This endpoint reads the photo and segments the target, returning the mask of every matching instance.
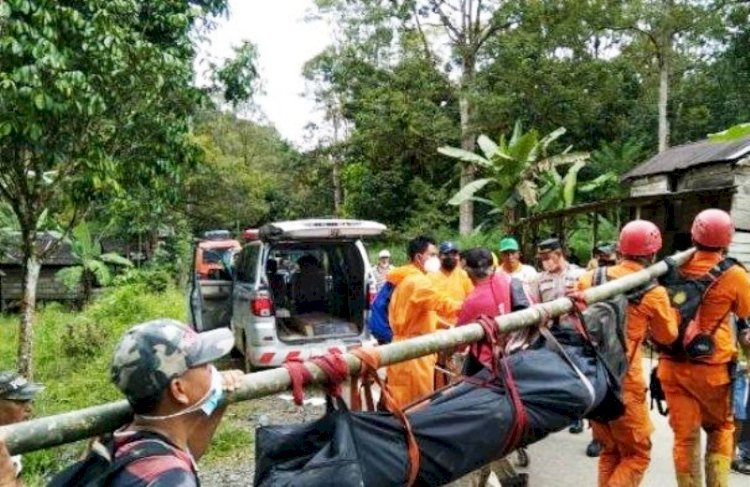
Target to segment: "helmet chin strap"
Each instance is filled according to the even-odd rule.
[[[158,416],[139,414],[134,414],[134,418],[149,421],[159,421],[166,420],[192,413],[199,410],[204,403],[208,400],[212,393],[212,389],[210,386],[205,395],[198,401],[194,404],[174,413],[168,415]]]

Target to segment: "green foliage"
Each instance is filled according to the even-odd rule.
[[[65,325],[65,337],[61,349],[63,356],[70,359],[91,359],[104,352],[103,347],[108,341],[108,330],[100,328],[96,322],[84,316],[80,316],[73,318],[70,322]]]
[[[562,127],[541,138],[535,129],[523,133],[520,123],[516,123],[513,133],[507,141],[503,134],[497,144],[485,136],[480,136],[477,142],[485,157],[461,149],[450,147],[441,147],[438,151],[443,154],[476,164],[487,177],[481,178],[465,186],[450,199],[449,204],[456,205],[469,199],[489,205],[494,209],[489,214],[496,214],[504,211],[519,214],[518,208],[527,212],[536,212],[572,206],[574,200],[579,172],[585,165],[588,159],[588,153],[571,153],[569,148],[556,155],[549,155],[549,147],[566,132]],[[588,184],[600,185],[609,181],[609,176]],[[475,193],[486,188],[487,198],[478,198]],[[562,177],[559,173],[558,168],[568,166],[567,172]]]
[[[59,305],[52,304],[39,311],[34,332],[36,351],[34,358],[35,379],[45,384],[46,388],[34,403],[34,415],[44,416],[120,399],[121,395],[111,383],[109,376],[109,363],[116,341],[130,326],[156,318],[167,317],[185,321],[184,293],[171,286],[163,293],[153,294],[140,284],[115,288],[109,288],[101,297],[79,313],[74,313]],[[83,443],[24,455],[24,480],[29,484],[44,485],[44,475],[57,471],[74,460],[84,449]],[[0,370],[11,369],[15,359],[17,331],[16,317],[3,315],[0,318]]]
[[[409,193],[413,195],[413,203],[410,209],[410,214],[403,227],[408,230],[408,234],[404,234],[405,240],[421,234],[437,235],[450,233],[450,225],[455,219],[450,208],[446,203],[447,198],[446,189],[442,188],[436,190],[420,178],[414,178],[410,184]]]
[[[725,142],[743,138],[750,135],[750,123],[742,123],[729,128],[723,131],[709,135],[709,139],[714,142]]]
[[[316,198],[322,197],[315,192],[317,183],[322,185],[317,160],[312,156],[305,160],[279,136],[275,129],[215,111],[203,111],[196,121],[196,140],[204,150],[204,162],[185,181],[185,196],[188,207],[188,219],[194,232],[219,228],[228,228],[238,232],[247,227],[254,227],[273,219],[302,216],[315,216],[315,210],[325,205],[316,204]]]
[[[115,278],[113,282],[114,286],[136,286],[141,287],[151,294],[166,292],[175,283],[174,276],[168,267],[154,265],[142,268],[131,268]]]
[[[216,91],[220,91],[225,100],[235,106],[250,99],[256,90],[255,83],[258,77],[256,65],[258,53],[256,46],[249,41],[243,41],[240,46],[234,48],[234,56],[224,62],[221,67],[213,66],[213,74]]]
[[[72,254],[78,262],[78,265],[64,268],[57,272],[56,278],[65,284],[69,289],[75,290],[79,288],[83,289],[85,302],[90,298],[91,290],[95,285],[106,286],[110,284],[112,277],[109,265],[129,267],[133,265],[131,261],[115,253],[102,253],[101,237],[95,237],[89,224],[81,221],[72,231],[68,240]]]

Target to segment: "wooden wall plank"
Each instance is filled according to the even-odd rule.
[[[678,181],[676,187],[676,191],[724,187],[730,186],[735,184],[735,175],[732,164],[728,163],[720,163],[703,166],[688,170]]]
[[[740,230],[746,230],[750,231],[750,194],[737,193],[733,196],[731,212],[731,215],[737,229]]]
[[[669,185],[668,176],[664,175],[657,175],[637,179],[632,182],[630,192],[631,196],[637,196],[668,193],[669,191]]]

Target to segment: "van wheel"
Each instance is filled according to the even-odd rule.
[[[247,374],[254,372],[256,369],[249,360],[247,355],[246,354],[243,358],[243,371]]]
[[[243,352],[242,354],[243,370],[246,374],[254,372],[256,369],[252,364],[249,359],[249,355],[247,347],[247,340],[245,335],[243,332],[242,348]]]

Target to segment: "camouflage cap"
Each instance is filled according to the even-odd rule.
[[[215,360],[230,352],[234,344],[233,334],[228,328],[222,328],[209,331],[200,334],[178,321],[169,319],[160,319],[134,326],[125,333],[116,346],[111,366],[111,379],[132,404],[143,400],[159,398],[172,379],[181,375],[189,369]]]
[[[22,376],[13,372],[8,371],[0,372],[0,400],[29,401],[34,399],[37,393],[44,389],[43,385],[29,382]]]

